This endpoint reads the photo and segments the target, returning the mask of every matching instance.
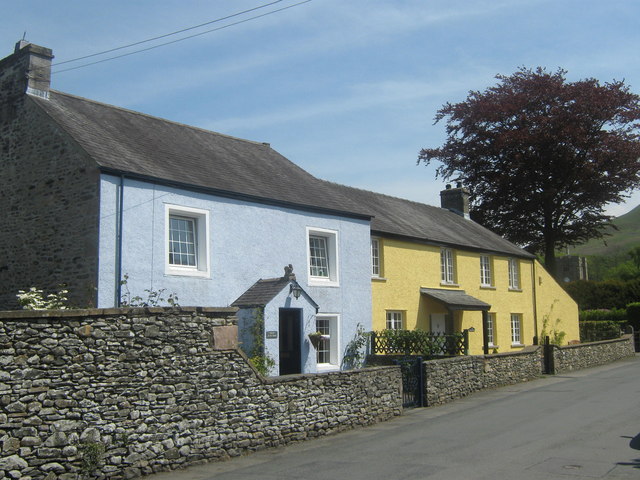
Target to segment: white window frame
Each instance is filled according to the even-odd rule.
[[[339,369],[341,362],[339,345],[340,345],[339,337],[340,327],[340,314],[324,314],[316,314],[316,331],[320,331],[323,335],[318,346],[316,354],[317,371],[330,371]],[[324,349],[324,347],[328,347],[328,362],[319,362],[321,353]],[[324,321],[328,322],[328,329],[321,329],[318,320]]]
[[[512,346],[522,346],[522,314],[516,313],[511,313],[511,334]]]
[[[496,348],[496,314],[488,312],[487,315],[487,338],[489,348]]]
[[[449,248],[441,248],[441,284],[446,285],[456,285],[455,264],[455,258],[454,251]]]
[[[165,235],[164,244],[165,274],[169,275],[201,277],[210,277],[209,219],[209,211],[200,209],[169,204],[165,204]],[[192,220],[195,228],[196,265],[194,266],[172,264],[169,262],[170,252],[170,217],[179,217]]]
[[[509,283],[509,290],[520,290],[520,274],[519,261],[514,258],[509,258],[508,261]]]
[[[386,323],[385,325],[387,330],[402,330],[404,327],[404,312],[396,310],[387,310],[386,313]]]
[[[339,286],[339,265],[338,250],[339,240],[338,231],[326,229],[307,227],[306,231],[307,245],[307,270],[309,279],[308,281],[310,286]],[[325,239],[327,259],[328,275],[324,276],[312,275],[311,262],[311,237],[320,237]]]
[[[372,236],[371,241],[371,262],[372,266],[371,275],[376,278],[380,278],[382,273],[381,256],[381,249],[380,251],[381,244],[380,239]]]
[[[483,287],[493,287],[493,278],[492,257],[488,255],[480,255],[480,285]]]

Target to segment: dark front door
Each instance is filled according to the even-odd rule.
[[[279,311],[279,363],[280,375],[294,374],[302,372],[301,360],[302,328],[302,309],[293,309],[281,308]]]

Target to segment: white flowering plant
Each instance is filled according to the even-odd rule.
[[[70,292],[63,286],[56,292],[45,295],[42,289],[37,289],[36,287],[32,287],[27,291],[19,290],[17,295],[18,301],[22,308],[28,310],[60,310],[69,308],[67,294]]]

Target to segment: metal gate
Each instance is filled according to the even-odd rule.
[[[418,407],[424,407],[423,395],[424,389],[424,382],[422,365],[423,361],[422,357],[415,357],[405,357],[393,360],[395,364],[400,365],[402,374],[403,398],[403,408]]]

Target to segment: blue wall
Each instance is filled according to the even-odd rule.
[[[358,322],[369,331],[371,326],[370,227],[368,221],[313,213],[187,191],[125,178],[123,191],[122,274],[128,275],[127,287],[132,296],[146,297],[145,289],[156,290],[165,289],[165,296],[175,292],[182,306],[228,306],[259,279],[283,276],[285,265],[292,264],[298,281],[319,307],[319,313],[339,314],[341,346],[354,337]],[[165,271],[165,204],[201,209],[209,212],[210,277],[206,278],[167,275]],[[116,250],[119,177],[103,175],[101,181],[100,252],[98,292],[98,307],[111,307],[115,305],[117,281]],[[338,231],[339,286],[309,286],[307,266],[307,227]]]

